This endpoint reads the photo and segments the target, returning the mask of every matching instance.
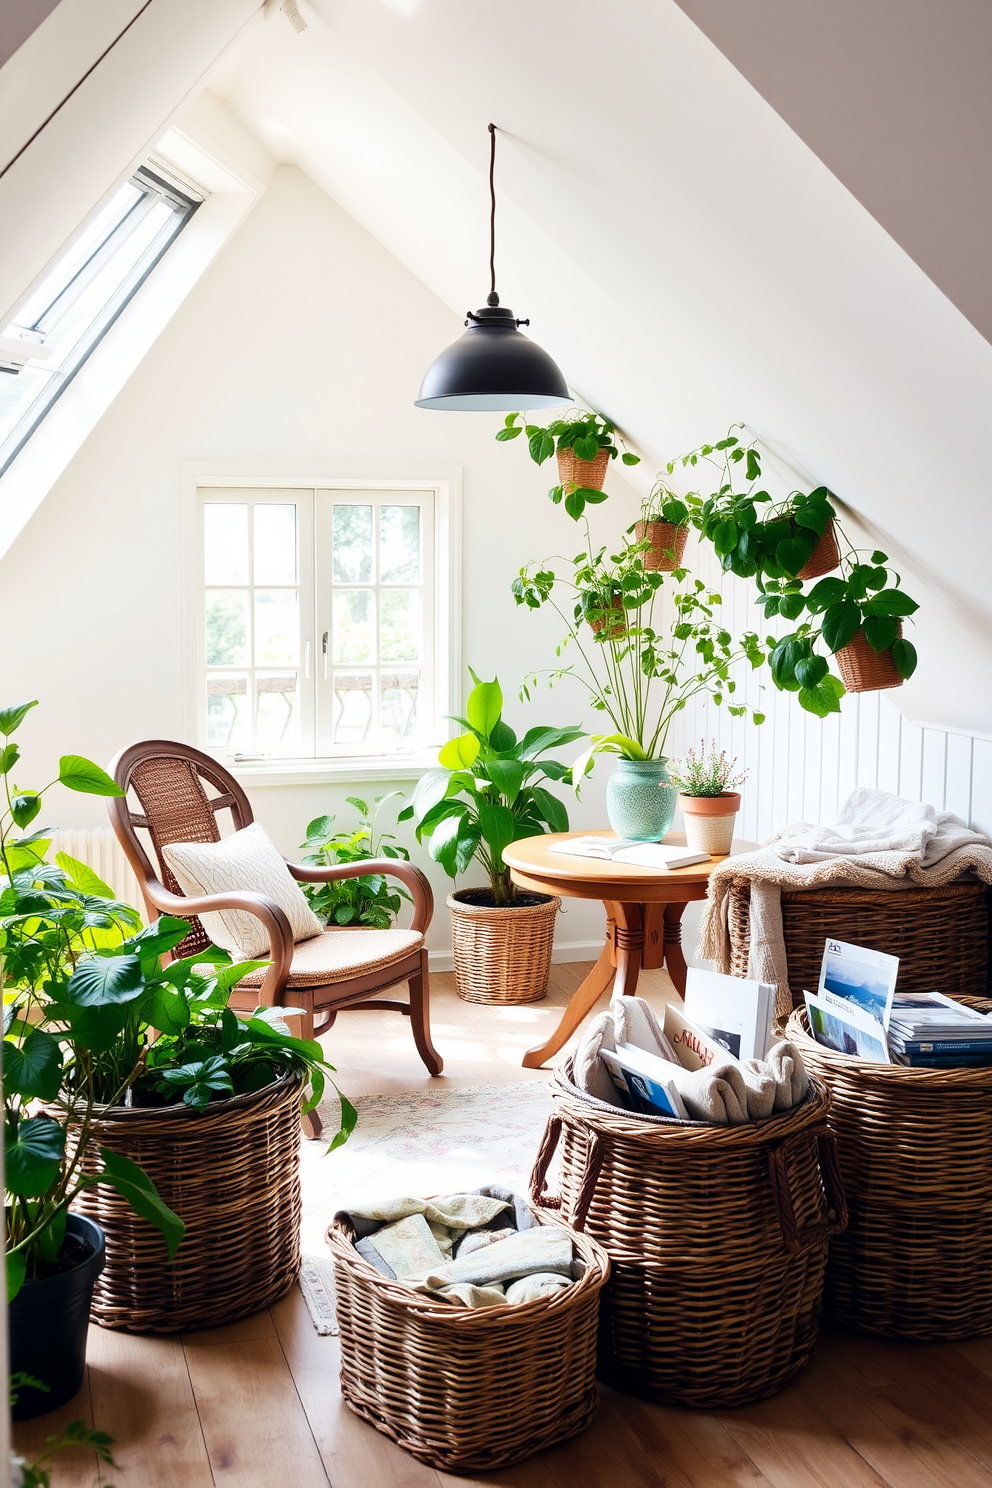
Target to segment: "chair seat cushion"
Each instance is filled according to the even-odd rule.
[[[400,961],[423,945],[423,933],[402,929],[335,928],[295,945],[290,974],[286,984],[288,988],[327,985],[386,968]],[[242,988],[257,988],[261,986],[267,967],[248,974],[238,985]]]

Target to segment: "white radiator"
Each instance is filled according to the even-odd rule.
[[[81,830],[59,830],[54,833],[48,857],[53,863],[57,853],[62,852],[86,864],[112,889],[117,899],[134,907],[145,918],[143,903],[138,882],[114,833],[110,828]]]

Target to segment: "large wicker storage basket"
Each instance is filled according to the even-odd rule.
[[[741,1404],[773,1394],[808,1363],[816,1340],[828,1240],[846,1220],[832,1142],[825,1125],[830,1096],[815,1081],[803,1105],[759,1124],[730,1128],[626,1113],[584,1094],[573,1084],[570,1059],[556,1070],[553,1087],[555,1102],[532,1178],[532,1197],[537,1204],[558,1208],[573,1227],[598,1239],[611,1258],[611,1278],[601,1308],[599,1368],[601,1377],[633,1395],[707,1409]],[[561,1198],[547,1198],[543,1190],[548,1163],[561,1140]]]
[[[850,1209],[850,1227],[831,1244],[824,1307],[846,1324],[875,1334],[921,1340],[962,1338],[992,1332],[992,1068],[929,1069],[872,1063],[822,1047],[809,1036],[806,1012],[796,1011],[789,1022],[789,1032],[833,1095],[828,1121],[835,1138]],[[968,999],[985,1011],[991,1003]]]
[[[934,888],[909,887],[886,891],[845,888],[782,892],[782,919],[790,988],[794,1006],[803,1006],[803,990],[816,990],[825,941],[828,937],[890,953],[900,958],[899,991],[924,992],[940,986],[951,995],[985,996],[988,984],[988,907],[985,884],[963,880]],[[732,975],[746,977],[750,942],[750,883],[743,877],[732,882],[728,905]]]
[[[384,1277],[355,1251],[351,1228],[336,1221],[326,1235],[333,1256],[341,1343],[341,1390],[348,1407],[417,1458],[447,1471],[487,1470],[516,1463],[587,1428],[598,1406],[595,1374],[598,1301],[610,1268],[605,1252],[587,1236],[573,1234],[574,1251],[586,1265],[583,1276],[569,1288],[518,1306],[469,1310],[434,1301]]]
[[[546,997],[553,949],[555,922],[561,901],[553,895],[523,894],[517,904],[500,908],[474,901],[473,896],[484,899],[489,891],[469,889],[450,894],[446,903],[451,913],[453,955],[457,994],[467,1002],[503,1005],[528,1004]]]
[[[102,1185],[85,1190],[76,1203],[79,1210],[102,1225],[106,1236],[106,1265],[94,1289],[91,1318],[104,1327],[162,1333],[216,1326],[262,1310],[285,1293],[297,1277],[300,1264],[300,1079],[287,1076],[257,1092],[218,1102],[201,1114],[186,1107],[108,1109],[94,1124],[95,1143],[85,1164],[96,1169],[95,1147],[104,1146],[137,1162],[154,1182],[163,1201],[183,1218],[187,1230],[171,1264],[163,1237],[113,1190]]]

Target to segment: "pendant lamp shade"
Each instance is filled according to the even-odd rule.
[[[447,410],[504,412],[569,405],[571,401],[565,379],[552,358],[518,329],[530,321],[517,319],[511,310],[500,305],[496,287],[495,262],[495,223],[496,201],[494,180],[496,127],[490,123],[491,148],[489,178],[491,206],[490,217],[490,261],[491,287],[486,306],[467,316],[465,332],[436,358],[425,374],[416,403],[417,407]]]

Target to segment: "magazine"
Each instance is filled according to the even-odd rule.
[[[877,1023],[884,1032],[888,1027],[900,960],[895,956],[827,938],[822,961],[817,996],[825,1003],[837,1008],[843,1014],[860,1011]]]
[[[665,1009],[664,1032],[684,1068],[694,1070],[707,1067],[715,1062],[737,1061],[733,1053],[716,1041],[683,1014],[680,1008],[668,1002]]]
[[[711,861],[708,853],[694,851],[683,846],[665,846],[659,843],[640,841],[636,839],[614,839],[591,835],[549,844],[549,851],[567,856],[588,857],[630,865],[651,867],[667,870]]]
[[[739,1059],[764,1059],[771,1037],[775,990],[771,985],[696,968],[688,968],[684,1003],[686,1016],[714,1043],[719,1045]]]
[[[808,992],[804,993],[811,1032],[818,1043],[837,1052],[852,1055],[877,1063],[891,1063],[885,1031],[875,1017],[855,1003],[839,998],[829,1001]]]
[[[601,1050],[600,1056],[617,1088],[629,1097],[634,1108],[650,1114],[670,1115],[680,1120],[688,1120],[688,1113],[677,1089],[666,1072],[668,1062],[632,1045],[623,1044],[614,1051]]]
[[[897,995],[893,1001],[888,1032],[890,1051],[894,1060],[916,1066],[952,1067],[957,1064],[974,1066],[992,1063],[992,1018],[937,992]]]

